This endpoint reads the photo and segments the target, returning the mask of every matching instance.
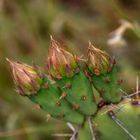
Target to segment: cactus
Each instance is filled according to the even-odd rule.
[[[119,89],[123,80],[118,80],[118,74],[116,66],[113,59],[107,53],[100,50],[96,48],[89,42],[88,57],[86,63],[86,67],[81,67],[79,61],[78,57],[65,50],[61,48],[61,44],[56,41],[51,37],[51,45],[49,50],[49,54],[46,63],[46,74],[39,72],[38,68],[34,66],[30,66],[26,64],[12,61],[7,59],[11,67],[12,72],[14,81],[17,89],[20,95],[27,97],[33,102],[37,104],[54,118],[67,122],[78,125],[78,128],[74,130],[74,132],[70,140],[112,140],[112,136],[114,140],[129,140],[127,139],[136,140],[140,139],[139,131],[140,127],[139,123],[140,121],[140,107],[139,109],[140,101],[139,96],[130,96],[123,100],[123,96]]]

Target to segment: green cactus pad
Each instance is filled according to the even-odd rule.
[[[130,102],[130,100],[123,100],[118,106],[118,108],[114,108],[113,111],[114,112],[115,112],[116,117],[120,122],[126,130],[129,133],[127,133],[112,119],[111,118],[107,113],[108,107],[105,107],[98,112],[97,116],[93,119],[94,123],[94,127],[96,131],[95,130],[96,134],[97,140],[134,140],[140,140],[140,105],[132,105]]]
[[[55,85],[51,83],[50,82],[49,84],[47,79],[45,79],[41,87],[41,88],[36,94],[29,97],[32,101],[40,105],[40,107],[48,112],[52,117],[63,120],[67,122],[69,122],[77,124],[82,124],[84,117],[79,113],[73,110],[69,103],[65,100],[59,100],[61,91]],[[44,86],[46,82],[48,85],[48,86],[46,89]]]
[[[118,79],[116,78],[118,77],[117,74],[117,70],[115,66],[114,66],[111,72],[105,73],[106,74],[101,74],[98,76],[94,74],[92,78],[94,87],[98,90],[103,99],[107,101],[108,102],[110,102],[115,103],[120,101],[122,97],[122,94],[120,90],[120,84]]]
[[[66,77],[61,79],[62,80],[57,80],[57,82],[61,89],[66,93],[66,97],[65,97],[67,101],[68,101],[72,104],[74,109],[80,111],[82,114],[87,115],[93,115],[97,110],[96,104],[95,102],[94,95],[92,91],[92,87],[88,79],[81,70],[80,72],[74,75],[73,77],[69,78]]]

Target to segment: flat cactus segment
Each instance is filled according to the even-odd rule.
[[[82,115],[79,113],[73,110],[72,109],[72,108],[69,103],[65,100],[61,100],[61,101],[59,100],[61,91],[56,87],[54,86],[56,85],[51,84],[50,83],[46,89],[43,85],[42,85],[41,89],[34,95],[28,97],[32,100],[32,101],[40,105],[42,109],[46,110],[52,117],[57,118],[63,120],[67,122],[69,122],[77,124],[82,124],[82,123],[84,119],[83,115]]]
[[[140,106],[135,106],[131,104],[129,100],[125,100],[120,103],[117,108],[114,108],[113,111],[115,116],[110,117],[107,112],[108,108],[109,107],[105,107],[100,110],[97,115],[93,120],[94,120],[94,125],[97,140],[111,140],[113,137],[113,140],[140,140]],[[121,109],[118,109],[119,108]]]
[[[67,78],[67,77],[60,79],[62,80],[57,80],[58,85],[60,86],[62,90],[66,93],[66,100],[72,104],[74,109],[79,111],[80,112],[85,115],[92,115],[97,111],[97,107],[95,102],[94,95],[92,91],[92,87],[88,79],[81,70],[80,72],[76,74],[71,78]],[[68,85],[70,86],[67,86]]]
[[[120,101],[122,97],[122,94],[120,90],[120,84],[117,77],[118,77],[117,75],[117,71],[116,67],[113,67],[112,71],[104,74],[102,74],[98,76],[94,74],[92,78],[94,87],[98,90],[103,99],[107,101],[108,102],[110,102],[115,103]]]

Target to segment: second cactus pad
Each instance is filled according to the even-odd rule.
[[[66,97],[65,95],[66,100],[70,102],[73,106],[73,110],[74,109],[81,112],[82,114],[87,115],[92,115],[96,112],[97,108],[94,97],[94,94],[93,94],[91,85],[88,79],[81,70],[80,72],[74,75],[73,77],[69,78],[66,77],[61,79],[62,80],[57,80],[58,85],[60,86],[64,93],[65,91],[66,95]]]
[[[94,75],[92,77],[93,83],[95,88],[99,91],[100,95],[104,98],[103,99],[109,102],[115,103],[120,101],[122,97],[122,94],[120,90],[120,83],[118,79],[116,78],[117,76],[117,71],[116,67],[114,67],[111,72],[109,72],[99,75],[100,76]]]
[[[51,39],[51,45],[49,49],[49,53],[46,66],[48,74],[53,77],[63,92],[61,96],[62,101],[64,97],[71,105],[72,103],[73,109],[74,109],[80,112],[85,115],[93,115],[96,111],[97,109],[92,90],[92,87],[88,79],[84,74],[82,71],[80,71],[77,61],[77,57],[74,56],[74,55],[67,51],[61,48],[61,44],[60,44],[52,38]]]
[[[91,43],[89,43],[88,54],[88,59],[87,64],[89,69],[93,76],[92,75],[93,84],[98,91],[102,97],[102,98],[108,102],[110,102],[115,103],[120,101],[122,96],[122,92],[121,94],[120,89],[121,80],[118,80],[118,73],[116,67],[114,66],[114,62],[115,62],[107,53],[99,49],[94,47]]]
[[[40,105],[42,109],[46,110],[52,117],[57,118],[63,120],[67,122],[70,122],[78,124],[82,124],[82,123],[84,119],[83,115],[73,110],[72,109],[71,105],[65,100],[60,100],[60,95],[61,91],[55,85],[48,82],[47,78],[45,78],[43,84],[40,89],[36,94],[29,97],[32,101]],[[48,86],[47,88],[44,86],[47,82]]]
[[[139,104],[135,105],[131,104],[131,103],[130,99],[125,99],[127,100],[122,101],[115,107],[111,110],[110,111],[110,107],[107,106],[103,108],[98,112],[97,116],[93,119],[94,123],[95,132],[97,140],[112,140],[110,139],[117,140],[140,140],[140,124],[139,126],[140,120],[140,108]]]

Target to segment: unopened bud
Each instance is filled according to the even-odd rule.
[[[18,92],[22,95],[30,95],[36,93],[36,91],[40,89],[40,85],[41,81],[42,81],[40,76],[35,68],[26,64],[21,63],[12,61],[8,59],[6,59],[9,63],[11,67],[12,72],[14,81],[16,85]]]
[[[56,79],[59,75],[59,77],[64,76],[68,76],[68,77],[73,75],[74,73],[74,71],[77,67],[76,58],[69,52],[61,48],[61,45],[51,37],[51,45],[50,45],[48,57],[47,62],[47,69],[50,75],[54,76]]]
[[[94,47],[91,43],[89,43],[88,54],[88,59],[87,63],[90,70],[92,72],[97,75],[99,75],[103,73],[106,73],[108,70],[110,66],[111,59],[109,55],[105,52],[99,49]]]

